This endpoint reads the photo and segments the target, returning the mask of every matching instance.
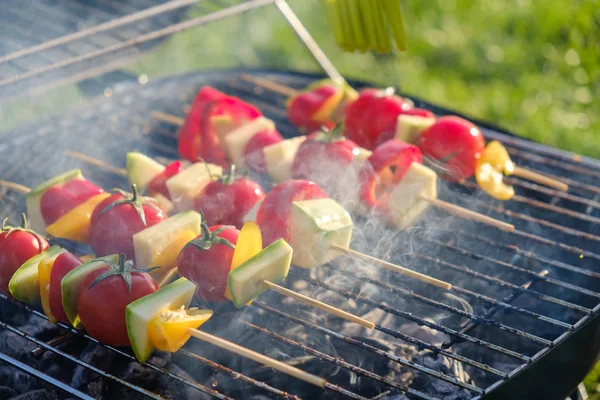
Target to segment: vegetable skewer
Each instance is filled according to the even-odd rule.
[[[175,251],[178,252],[183,246],[177,243],[177,237],[172,242],[177,246],[172,249],[173,245],[168,245],[160,247],[156,235],[149,233],[158,230],[163,232],[168,231],[173,226],[181,226],[184,231],[189,232],[189,227],[187,228],[175,219],[183,220],[189,212],[179,214],[154,226],[151,226],[146,229],[141,231],[133,236],[134,253],[139,265],[156,264],[163,265],[163,261],[158,261],[164,259],[162,251],[168,256]],[[372,322],[356,316],[337,308],[282,287],[273,282],[269,282],[265,280],[263,284],[269,289],[273,290],[284,296],[292,298],[309,306],[318,308],[331,314],[347,320],[353,322],[357,323],[369,329],[373,329],[375,325]],[[174,265],[163,273],[154,277],[159,286],[163,286],[174,274]],[[208,228],[205,221],[198,216],[199,220],[204,232],[208,232]],[[164,264],[172,265],[171,261],[164,261]],[[145,249],[152,247],[151,251]],[[67,212],[66,217],[70,219]],[[47,313],[52,320],[53,317]],[[43,308],[47,311],[47,306]],[[206,243],[206,237],[203,243]],[[89,160],[86,156],[85,160]],[[194,235],[189,239],[193,239]],[[51,268],[52,264],[48,267]]]
[[[568,190],[568,185],[558,180],[546,176],[535,171],[517,166],[513,164],[513,167],[510,174],[544,185],[551,187],[557,190],[566,191]],[[241,78],[249,82],[264,88],[284,95],[293,98],[299,96],[302,92],[285,86],[267,79],[259,77],[255,77],[248,74],[240,74]],[[405,127],[402,127],[402,118],[408,116],[404,113],[398,116],[398,127],[396,128],[397,134]],[[428,125],[425,125],[415,133],[421,133]],[[422,121],[425,122],[425,120],[428,116],[424,115]],[[421,123],[413,119],[412,123]],[[414,127],[410,130],[414,136]],[[481,186],[488,191],[485,185]],[[408,139],[405,137],[400,137],[403,139]],[[489,191],[491,195],[493,192]]]
[[[367,262],[376,264],[384,268],[410,277],[446,290],[450,290],[452,286],[447,282],[436,279],[429,276],[376,258],[349,248],[340,246],[335,247],[340,252],[345,252],[357,258]],[[505,225],[500,225],[502,229],[509,231],[515,230],[513,226],[490,218],[484,215],[475,213],[473,215],[467,214],[471,211],[457,207],[453,211],[457,213],[461,213],[473,219],[478,219],[485,223],[500,223]],[[448,203],[441,202],[437,205],[444,208],[447,204],[451,207],[456,207]],[[428,202],[431,201],[436,202],[436,200],[422,196],[424,200]],[[84,157],[77,157],[85,161],[90,157],[86,156]],[[102,164],[102,162],[99,163],[95,162],[93,164],[98,166]]]
[[[449,213],[462,218],[469,219],[492,226],[498,229],[509,232],[514,231],[514,225],[506,223],[484,215],[444,201],[439,199],[434,199],[425,196],[421,196],[420,199],[436,207],[440,208]],[[162,118],[166,115],[163,113],[155,113],[152,115],[163,121],[169,123],[174,123],[177,121],[172,118]]]

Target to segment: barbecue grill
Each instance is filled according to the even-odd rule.
[[[369,218],[357,218],[353,247],[454,284],[450,292],[378,269],[348,257],[311,271],[293,269],[285,285],[377,322],[375,330],[367,330],[285,300],[276,293],[267,293],[240,312],[227,305],[217,307],[215,316],[206,326],[206,330],[327,379],[325,389],[317,388],[193,340],[178,354],[156,354],[144,365],[137,363],[129,350],[109,347],[63,324],[50,324],[42,312],[0,294],[0,396],[10,398],[10,387],[34,398],[221,398],[237,398],[472,399],[567,398],[593,364],[600,348],[600,278],[598,244],[600,190],[595,186],[600,170],[598,161],[528,142],[480,120],[486,138],[502,141],[518,165],[535,169],[570,184],[567,194],[515,178],[511,179],[519,194],[510,201],[501,203],[488,197],[471,182],[441,185],[441,198],[514,224],[515,232],[503,232],[433,210],[414,227],[399,233]],[[0,148],[4,180],[31,187],[69,168],[81,167],[88,178],[106,188],[126,186],[127,182],[119,172],[127,152],[136,149],[157,158],[176,159],[177,126],[151,118],[154,111],[182,117],[199,87],[208,84],[256,105],[287,138],[300,134],[285,118],[285,96],[247,81],[242,73],[264,78],[297,90],[324,76],[280,71],[200,71],[158,80],[128,80],[113,85],[111,90],[68,112],[29,123],[1,133]],[[53,13],[57,29],[27,30],[27,35],[12,35],[0,46],[0,95],[3,102],[69,83],[77,83],[120,67],[166,35],[259,7],[276,7],[295,30],[330,78],[339,79],[339,74],[283,0],[258,0],[236,3],[214,2],[210,13],[179,22],[192,0],[67,3],[37,0],[25,11],[9,1],[0,14],[10,13],[12,23],[2,27],[19,34],[32,12]],[[16,220],[26,207],[18,185],[0,186],[1,215]],[[74,152],[99,158],[113,170],[67,156]],[[452,112],[412,97],[416,104],[442,115]],[[349,82],[359,89],[366,82]],[[89,249],[75,248],[82,255]]]

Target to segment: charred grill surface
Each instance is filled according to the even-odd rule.
[[[515,224],[517,230],[509,234],[432,209],[417,225],[400,233],[371,218],[356,218],[353,248],[453,283],[450,292],[371,266],[345,255],[333,264],[308,271],[293,268],[286,286],[370,319],[378,324],[372,332],[269,293],[239,312],[227,305],[216,307],[217,314],[203,329],[318,375],[331,382],[320,390],[209,345],[191,341],[185,350],[173,355],[155,354],[146,365],[137,364],[129,350],[105,347],[91,338],[64,325],[49,324],[42,312],[0,295],[0,389],[35,396],[131,398],[311,398],[354,398],[425,399],[518,398],[563,398],[581,377],[597,353],[600,277],[598,243],[600,239],[598,190],[594,185],[600,172],[600,163],[570,155],[512,137],[488,126],[484,131],[487,138],[505,142],[516,164],[562,178],[572,187],[567,194],[516,179],[518,197],[503,204],[488,197],[470,183],[462,185],[440,182],[440,198]],[[177,159],[176,142],[177,127],[151,118],[152,111],[160,111],[181,117],[199,87],[207,84],[253,103],[272,119],[285,137],[300,134],[287,122],[284,97],[244,81],[237,72],[218,72],[175,77],[142,85],[133,84],[114,87],[110,98],[98,98],[78,111],[39,121],[0,135],[2,179],[31,187],[70,168],[81,167],[87,177],[105,188],[126,187],[126,178],[64,155],[69,150],[93,156],[117,167],[124,167],[126,152],[136,149],[155,157]],[[0,187],[1,216],[17,220],[25,205],[23,195],[7,187]],[[299,90],[317,77],[284,73],[258,73]],[[432,105],[419,104],[442,114],[448,112]],[[71,332],[72,339],[50,341]],[[551,365],[561,359],[561,367]]]

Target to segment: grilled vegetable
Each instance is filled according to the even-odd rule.
[[[114,264],[119,262],[119,255],[115,254],[113,255],[90,260],[85,262],[74,269],[67,273],[61,281],[62,302],[63,308],[68,319],[72,326],[78,329],[83,328],[80,319],[77,307],[77,300],[82,287],[82,283],[89,274],[99,269],[105,268],[108,262]]]
[[[40,298],[39,275],[38,267],[41,262],[45,260],[54,260],[57,256],[66,251],[58,246],[53,246],[26,261],[13,275],[8,285],[10,293],[15,299],[25,303],[32,303],[38,301]]]
[[[330,248],[332,243],[346,248],[349,246],[352,234],[353,223],[349,213],[337,202],[328,198],[300,201],[295,201],[292,206],[290,228],[291,245],[294,249],[293,260],[294,265],[305,268],[312,268],[327,262],[339,255],[339,251]]]
[[[258,174],[267,174],[267,166],[265,156],[263,149],[269,146],[282,142],[283,138],[277,130],[265,130],[260,132],[259,132],[248,141],[244,149],[243,160],[244,160],[243,164],[250,170]]]
[[[170,200],[170,193],[166,184],[168,180],[179,173],[184,169],[182,161],[174,161],[167,165],[163,171],[152,178],[148,185],[148,191],[149,195],[153,196],[157,195],[161,195]]]
[[[268,289],[262,282],[265,280],[277,284],[283,281],[287,276],[291,262],[293,251],[289,244],[282,239],[279,239],[229,273],[227,281],[227,286],[231,295],[232,300],[236,307],[240,308]]]
[[[54,258],[50,257],[45,259],[38,264],[39,283],[41,302],[45,313],[51,322],[61,321],[65,323],[69,322],[62,304],[62,293],[61,282],[65,275],[72,270],[83,263],[80,259],[68,251],[64,251]]]
[[[194,200],[206,185],[213,179],[219,178],[222,174],[222,168],[216,165],[202,162],[193,164],[166,181],[166,185],[168,189],[171,199],[178,211],[187,211],[193,209],[193,204]]]
[[[32,190],[26,195],[26,201],[28,218],[31,226],[36,232],[43,232],[46,226],[54,222],[69,211],[78,205],[84,202],[95,195],[102,193],[102,189],[85,180],[80,170],[71,170],[49,180],[43,183]]]
[[[176,352],[189,338],[188,328],[196,329],[211,317],[213,311],[205,310],[186,310],[190,304],[196,288],[194,284],[185,278],[179,279],[151,294],[134,301],[126,307],[126,322],[129,339],[135,355],[140,362],[145,362],[155,348],[166,351]]]
[[[282,238],[289,242],[290,239],[290,220],[292,205],[293,201],[298,201],[322,198],[328,197],[326,193],[316,184],[310,181],[302,180],[289,180],[274,187],[265,197],[258,210],[256,220],[261,229],[264,244],[270,244],[277,240]]]
[[[246,222],[240,231],[232,259],[230,271],[237,268],[246,261],[258,253],[262,250],[262,235],[259,226],[254,222]],[[225,297],[231,300],[231,295],[228,288],[226,288]]]
[[[331,129],[337,124],[332,120],[332,115],[337,108],[344,96],[344,91],[331,84],[324,84],[308,90],[298,95],[291,99],[288,105],[288,116],[290,123],[298,127],[302,131],[306,133],[317,130],[324,126]]]
[[[500,200],[507,200],[513,197],[515,194],[513,187],[505,184],[503,179],[505,175],[511,175],[514,170],[514,164],[511,160],[509,154],[501,143],[497,141],[491,141],[487,146],[481,157],[477,162],[475,176],[478,184],[489,194],[493,197]]]
[[[110,196],[110,193],[101,193],[90,198],[83,203],[74,208],[46,228],[46,232],[52,236],[87,244],[89,240],[91,221],[91,217],[97,205]]]
[[[82,325],[90,335],[105,344],[116,346],[126,346],[130,344],[127,329],[125,311],[127,306],[134,301],[154,292],[159,288],[151,276],[143,270],[132,269],[132,262],[126,262],[122,254],[116,263],[103,259],[102,265],[85,276],[82,282],[77,298],[77,309]]]
[[[272,121],[263,117],[259,117],[254,120],[246,124],[239,127],[231,132],[225,137],[225,141],[230,158],[233,164],[234,164],[241,169],[245,169],[245,149],[247,145],[252,139],[256,135],[262,132],[271,132],[275,131],[275,125]]]
[[[227,276],[231,268],[234,250],[238,238],[239,232],[235,227],[219,225],[209,227],[203,220],[202,227],[202,233],[196,238],[185,246],[177,258],[177,264],[180,275],[195,283],[197,287],[196,292],[197,297],[209,302],[224,302],[228,300],[224,297],[227,280]]]
[[[285,140],[263,148],[263,151],[266,169],[269,176],[275,183],[283,182],[292,178],[292,165],[299,147],[306,138],[305,136],[300,136]]]
[[[352,141],[341,135],[341,130],[335,129],[333,130],[326,130],[309,135],[305,141],[299,147],[292,165],[292,177],[295,179],[304,179],[313,181],[323,187],[327,188],[331,192],[337,192],[337,188],[340,178],[352,163],[354,159],[354,152],[358,146]]]
[[[440,118],[417,138],[416,144],[421,150],[423,155],[432,159],[439,163],[440,169],[440,176],[448,180],[453,181],[469,178],[474,174],[477,163],[485,148],[485,142],[481,131],[472,123],[462,118],[455,116],[446,116]]]
[[[129,260],[135,257],[134,250],[133,235],[166,219],[166,215],[153,199],[146,197],[138,196],[137,189],[133,184],[131,194],[119,191],[104,200],[95,208],[91,218],[90,241],[96,255],[101,256],[117,253],[123,253]]]
[[[7,224],[7,220],[4,221],[0,234],[0,292],[9,294],[9,283],[17,270],[28,261],[48,248],[48,244],[46,240],[33,231],[28,229],[26,217],[22,215],[23,222],[21,227],[14,227]]]
[[[396,139],[392,139],[378,146],[371,155],[359,173],[360,187],[360,199],[363,204],[369,208],[375,208],[383,212],[387,212],[387,202],[389,194],[405,176],[412,163],[422,163],[421,151],[415,146],[408,144]]]
[[[228,173],[219,179],[208,183],[194,201],[194,209],[202,211],[208,225],[215,225],[219,224],[232,225],[240,229],[243,223],[243,218],[255,205],[255,204],[263,199],[265,195],[264,191],[260,185],[254,181],[248,178],[235,176],[235,166],[232,165]]]
[[[427,110],[421,110],[425,113],[422,115],[414,115],[402,114],[398,117],[395,138],[405,142],[411,143],[415,142],[420,134],[425,130],[435,123],[435,118],[434,114]]]
[[[176,260],[180,252],[188,242],[197,237],[200,233],[200,228],[202,221],[202,217],[197,213],[193,211],[189,211],[177,214],[151,227],[145,229],[133,235],[133,241],[135,253],[136,266],[156,266],[160,267],[150,272],[155,279],[158,282],[176,266]]]
[[[130,185],[135,184],[140,191],[145,191],[151,181],[165,170],[165,166],[161,164],[149,157],[139,152],[128,152],[126,158],[126,169]]]

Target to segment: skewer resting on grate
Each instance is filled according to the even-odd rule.
[[[520,167],[512,163],[511,174],[512,175],[528,180],[562,191],[568,191],[568,185],[558,180],[529,169]],[[302,93],[301,91],[289,87],[265,78],[255,76],[244,73],[240,75],[241,79],[261,87],[283,95],[290,98],[295,97]]]
[[[515,229],[514,225],[507,223],[453,204],[436,198],[436,199],[422,195],[420,195],[419,200],[426,202],[433,206],[441,209],[455,216],[476,221],[496,228],[503,231],[511,232]],[[182,126],[184,121],[182,118],[162,112],[156,111],[152,113],[152,117],[158,120],[178,126]]]

